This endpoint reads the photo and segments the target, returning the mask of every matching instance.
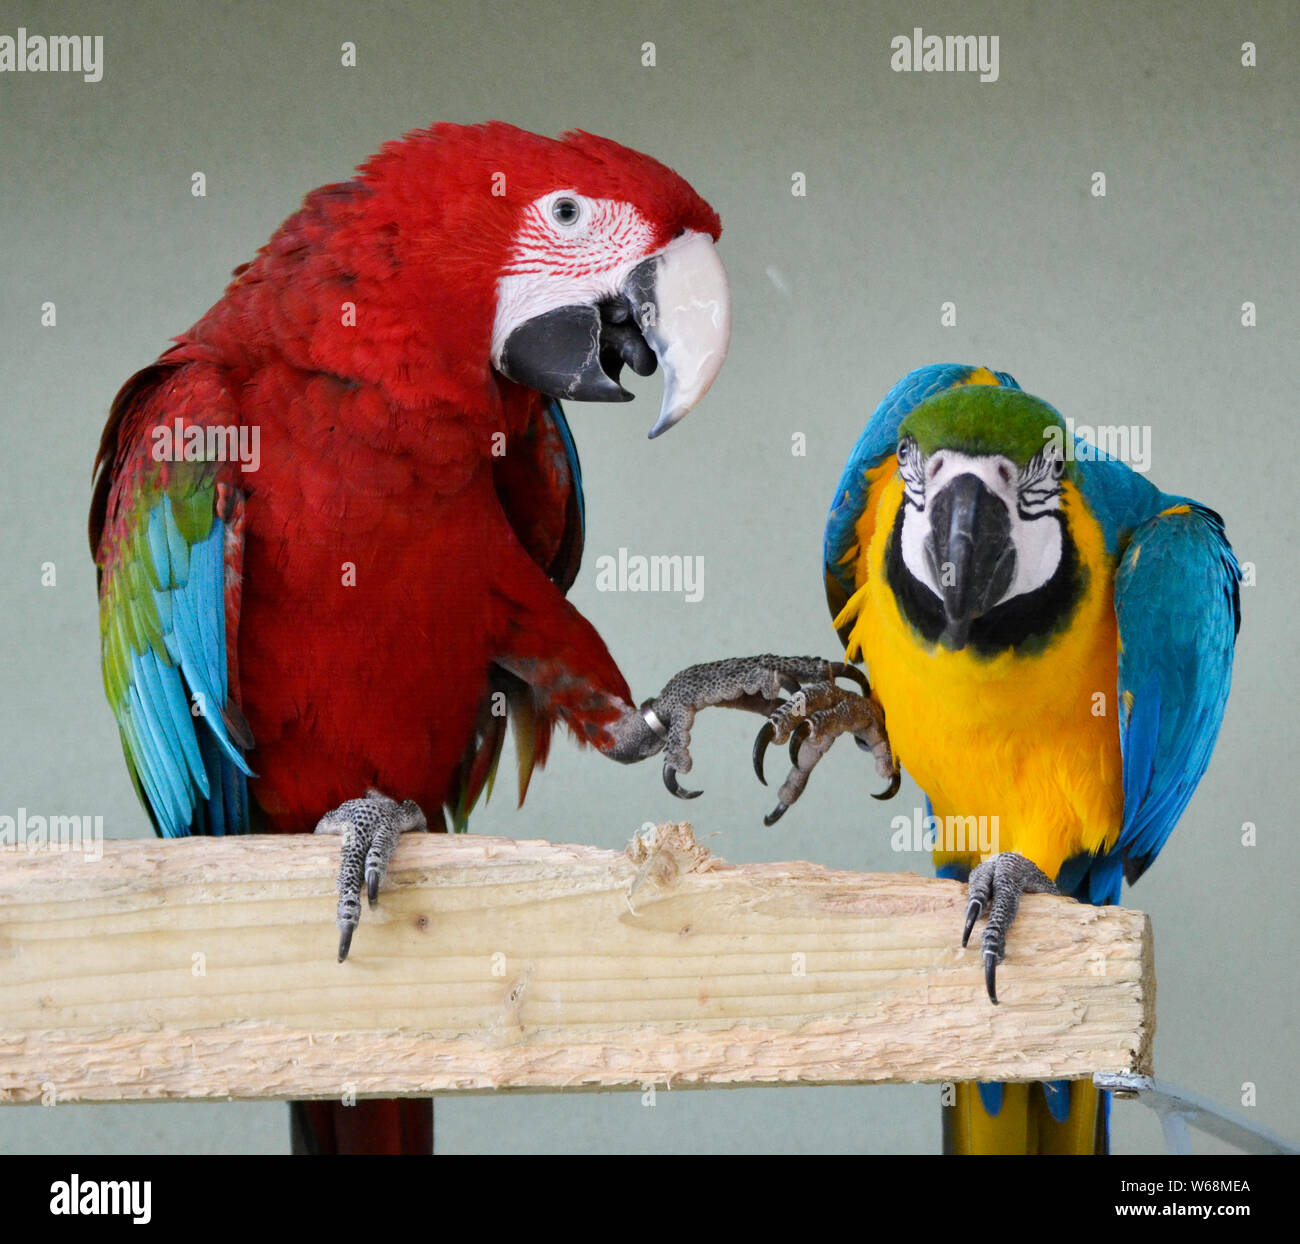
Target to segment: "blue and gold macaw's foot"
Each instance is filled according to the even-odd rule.
[[[347,801],[321,818],[314,833],[342,835],[340,866],[337,883],[338,891],[337,922],[340,933],[338,960],[341,964],[347,957],[353,934],[361,918],[360,893],[364,881],[370,908],[377,906],[379,889],[402,832],[427,829],[426,817],[416,803],[409,799],[400,803],[372,789],[364,797]]]
[[[741,709],[768,717],[775,738],[779,729],[782,743],[802,723],[824,722],[826,731],[815,734],[805,757],[795,763],[803,766],[782,789],[783,810],[801,793],[809,772],[837,734],[853,728],[859,732],[859,741],[887,757],[888,769],[893,772],[880,707],[868,696],[836,687],[835,678],[850,678],[869,694],[865,676],[852,666],[813,657],[785,657],[769,654],[751,657],[731,658],[691,666],[672,677],[659,696],[635,710],[629,710],[611,729],[617,743],[606,754],[628,764],[664,752],[663,779],[668,790],[681,799],[695,798],[700,792],[680,787],[677,778],[691,769],[690,732],[697,711],[710,707]]]
[[[981,945],[987,991],[992,1004],[997,1004],[996,985],[996,966],[1005,957],[1006,937],[1017,913],[1021,895],[1025,893],[1059,894],[1055,884],[1037,865],[1023,855],[1003,851],[978,865],[971,874],[968,883],[968,902],[961,946],[966,947],[974,925],[983,912],[988,914]]]
[[[755,739],[752,759],[756,774],[765,786],[764,759],[768,746],[788,742],[792,768],[778,793],[778,806],[763,819],[767,826],[775,824],[802,794],[813,770],[841,734],[852,734],[859,747],[873,754],[879,775],[890,784],[874,798],[888,799],[898,792],[901,778],[886,735],[883,710],[872,695],[865,675],[855,667],[839,663],[827,663],[826,676],[803,686],[772,712]],[[863,692],[847,691],[833,681],[844,676],[857,683]]]

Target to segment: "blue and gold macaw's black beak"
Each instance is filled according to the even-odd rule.
[[[618,381],[624,365],[639,375],[648,376],[661,365],[665,379],[661,412],[649,435],[654,438],[682,419],[707,392],[725,361],[730,335],[730,298],[727,277],[709,235],[689,230],[632,269],[611,294],[547,310],[512,327],[494,363],[498,371],[516,382],[562,400],[620,402],[634,398]]]
[[[973,622],[994,608],[1012,585],[1016,568],[1016,549],[1012,539],[1010,516],[1005,503],[975,474],[956,475],[929,503],[930,530],[925,542],[925,554],[942,598],[946,624],[941,640],[951,651],[965,648]]]

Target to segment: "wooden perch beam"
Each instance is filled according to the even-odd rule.
[[[417,1095],[494,1089],[1078,1078],[1100,1071],[1150,1074],[1155,990],[1149,922],[1142,913],[1035,895],[1025,898],[999,979],[1000,1007],[985,997],[979,951],[960,949],[964,887],[911,875],[858,875],[801,863],[726,866],[697,844],[688,825],[666,825],[634,840],[626,852],[475,836],[405,836],[377,908],[365,911],[347,963],[335,962],[334,889],[338,839],[312,836],[108,841],[101,861],[48,850],[0,850],[0,1102]]]

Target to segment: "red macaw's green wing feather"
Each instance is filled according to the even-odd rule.
[[[207,368],[187,365],[179,349],[130,380],[115,400],[96,464],[99,473],[91,516],[91,546],[99,568],[102,665],[107,697],[119,725],[129,771],[160,835],[247,833],[250,824],[246,780],[252,773],[242,755],[253,742],[231,686],[238,683],[234,657],[238,610],[243,508],[239,461],[224,452],[238,442],[230,438],[210,439],[205,429],[235,427],[236,419],[224,387]],[[209,458],[215,445],[222,458]]]
[[[560,403],[518,388],[508,397],[508,418],[513,430],[508,434],[494,463],[495,490],[520,545],[562,591],[567,592],[577,577],[584,544],[585,522],[580,465],[575,445]],[[533,771],[545,764],[555,719],[538,711],[530,685],[496,666],[490,672],[490,691],[480,710],[478,724],[457,773],[455,802],[449,806],[454,832],[464,832],[474,806],[482,795],[491,795],[508,720],[514,737],[519,778],[518,793],[522,805]]]

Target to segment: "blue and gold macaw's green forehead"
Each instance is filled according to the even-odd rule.
[[[931,396],[914,408],[898,427],[898,441],[912,440],[927,457],[940,450],[958,451],[973,456],[1001,455],[1023,468],[1050,443],[1061,449],[1067,444],[1067,428],[1061,415],[1049,404],[1019,389],[992,385],[962,385]]]

